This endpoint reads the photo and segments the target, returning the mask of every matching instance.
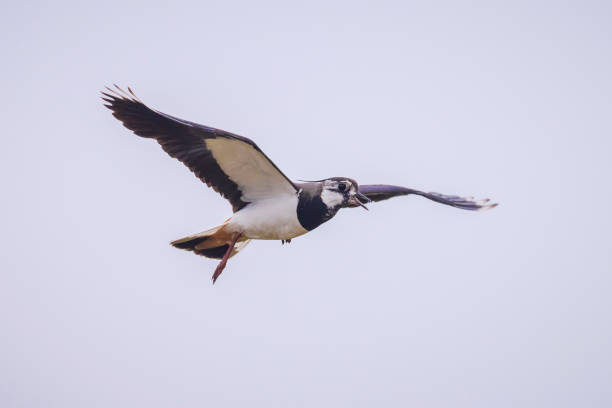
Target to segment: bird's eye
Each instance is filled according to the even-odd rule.
[[[339,183],[338,188],[338,190],[341,192],[345,192],[343,191],[347,190],[347,184],[342,182],[343,183]]]

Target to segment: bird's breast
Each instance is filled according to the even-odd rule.
[[[298,196],[287,194],[268,199],[250,203],[242,209],[234,214],[228,222],[227,227],[228,232],[240,232],[247,238],[251,239],[274,240],[288,240],[304,234],[309,231],[304,228],[298,219],[297,211],[298,205]]]

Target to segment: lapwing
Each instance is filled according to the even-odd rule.
[[[229,258],[237,254],[252,240],[279,240],[284,244],[316,228],[334,217],[341,208],[361,207],[367,210],[366,204],[404,195],[419,195],[434,201],[461,209],[477,211],[493,208],[498,204],[490,204],[488,199],[480,200],[417,190],[393,185],[359,185],[354,179],[347,177],[336,177],[315,181],[291,181],[252,140],[229,132],[174,117],[148,107],[128,87],[128,93],[115,85],[115,89],[107,88],[107,92],[102,92],[105,105],[124,126],[139,136],[156,140],[166,153],[182,162],[203,182],[216,191],[232,205],[233,215],[219,226],[170,242],[174,247],[190,251],[206,257],[221,260],[212,275],[213,284],[223,271]]]

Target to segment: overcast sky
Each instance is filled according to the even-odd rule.
[[[2,71],[2,256],[0,262],[0,407],[612,407],[612,249],[610,204],[612,200],[612,7],[606,2],[451,2],[345,3],[199,2],[162,5],[155,2],[57,2],[5,5],[0,16]],[[231,215],[231,206],[152,142],[132,135],[103,108],[98,91],[111,83],[132,87],[143,101],[166,113],[251,137],[289,177],[303,180],[347,175],[362,183],[392,183],[430,191],[492,198],[501,206],[483,214],[463,211],[415,197],[404,197],[359,209],[344,210],[322,227],[283,246],[278,241],[256,241],[231,261],[215,286],[209,281],[217,262],[169,247],[169,241],[216,226]]]

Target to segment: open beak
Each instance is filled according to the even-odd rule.
[[[349,203],[356,206],[360,206],[366,210],[368,210],[368,209],[365,205],[365,203],[371,202],[371,201],[368,197],[363,194],[359,192],[358,192],[349,199]]]

